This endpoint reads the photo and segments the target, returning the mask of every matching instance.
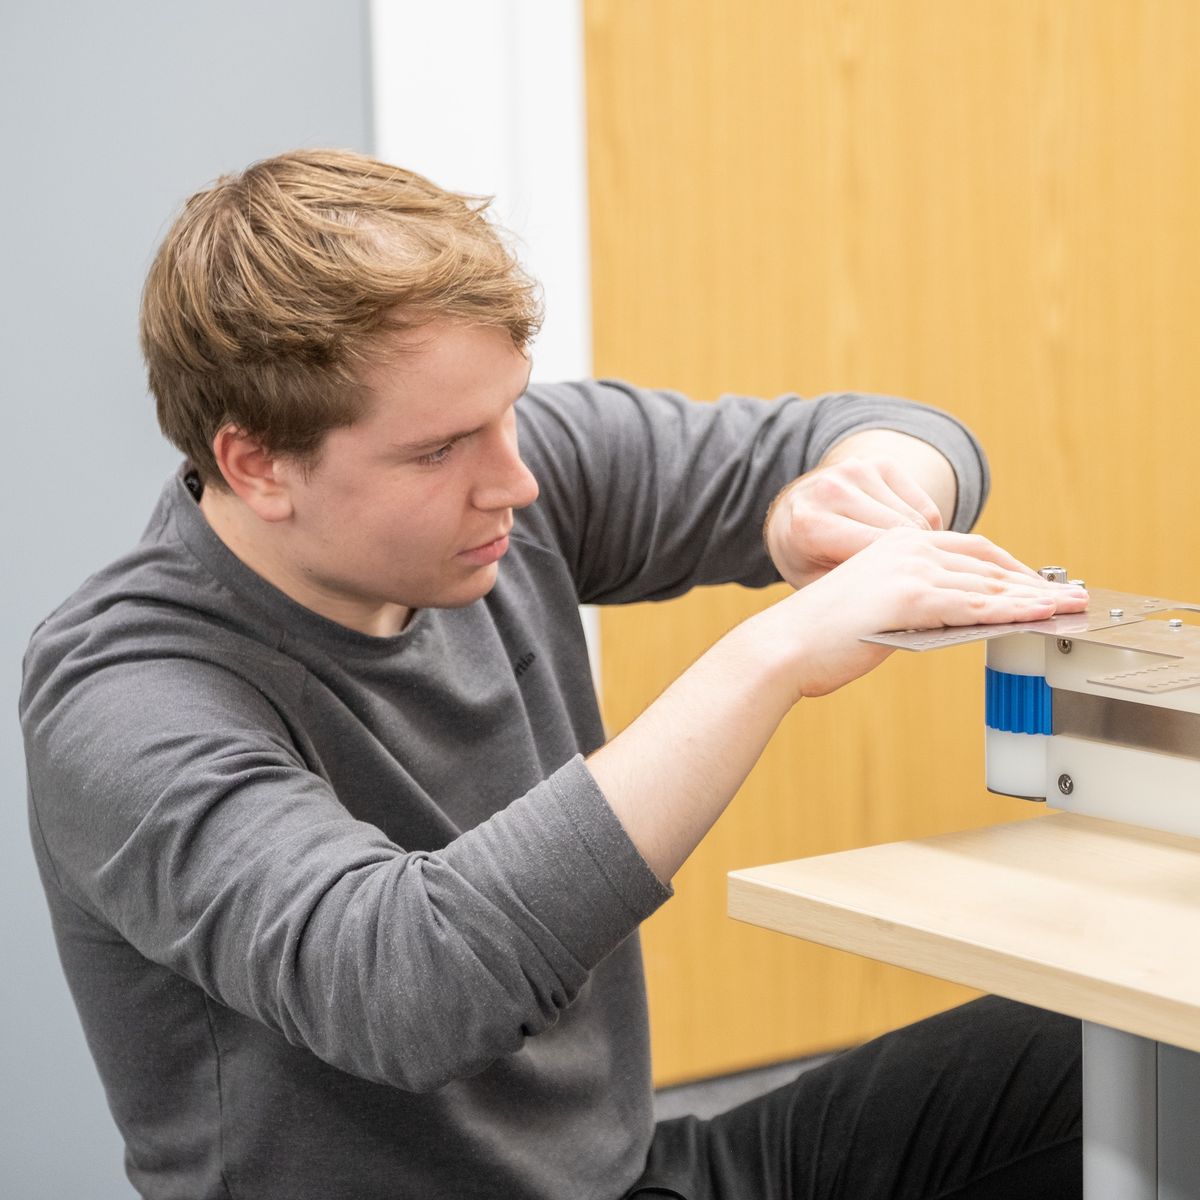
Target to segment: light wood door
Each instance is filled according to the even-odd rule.
[[[867,390],[907,395],[957,412],[984,439],[995,481],[981,529],[1034,565],[1057,561],[1096,585],[1200,600],[1200,525],[1192,498],[1200,430],[1200,3],[1171,0],[586,0],[586,19],[596,371],[696,395]],[[894,657],[874,675],[827,699],[798,706],[731,808],[676,880],[677,896],[645,928],[657,1079],[669,1082],[851,1043],[970,996],[961,989],[735,924],[724,915],[727,870],[1015,818],[1030,812],[1023,803],[989,796],[982,787],[982,654],[973,646],[933,656]],[[604,691],[610,731],[619,730],[720,633],[773,595],[718,588],[663,605],[604,612]]]

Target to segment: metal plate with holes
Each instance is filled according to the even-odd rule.
[[[1186,664],[1168,663],[1128,671],[1089,677],[1087,681],[1146,694],[1156,694],[1200,685],[1200,662]]]
[[[1174,670],[1138,678],[1144,672],[1124,672],[1119,683],[1113,676],[1097,680],[1134,691],[1153,693],[1200,685],[1200,626],[1186,625],[1171,629],[1165,620],[1146,620],[1159,614],[1176,611],[1200,612],[1197,604],[1104,589],[1090,589],[1090,603],[1086,612],[1056,616],[1042,621],[998,625],[990,624],[932,630],[914,630],[885,633],[862,639],[867,642],[918,652],[1022,633],[1035,633],[1047,637],[1092,643],[1162,655]]]

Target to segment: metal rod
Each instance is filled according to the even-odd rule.
[[[1158,1200],[1157,1155],[1157,1042],[1089,1022],[1083,1023],[1083,1175],[1085,1200]]]

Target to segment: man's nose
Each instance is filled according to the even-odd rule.
[[[492,457],[487,477],[476,487],[473,499],[477,508],[488,510],[511,508],[518,509],[532,504],[538,498],[539,488],[536,480],[520,457],[514,436],[502,435]]]

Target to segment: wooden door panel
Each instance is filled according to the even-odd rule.
[[[904,394],[955,411],[982,437],[995,478],[981,530],[1035,565],[1056,560],[1095,584],[1200,599],[1200,560],[1189,492],[1200,425],[1197,317],[1200,311],[1200,83],[1193,64],[1200,41],[1200,7],[1189,0],[877,0],[586,0],[595,361],[597,371],[710,398],[725,390],[765,395],[856,389]],[[970,647],[935,656],[899,657],[837,696],[801,704],[781,729],[741,794],[676,880],[677,896],[645,928],[657,1078],[669,1082],[850,1043],[965,998],[965,990],[737,926],[724,916],[724,873],[731,868],[1018,817],[1030,809],[982,789],[982,654]],[[602,620],[605,715],[615,733],[728,626],[778,593],[714,588],[670,603],[606,611]]]

